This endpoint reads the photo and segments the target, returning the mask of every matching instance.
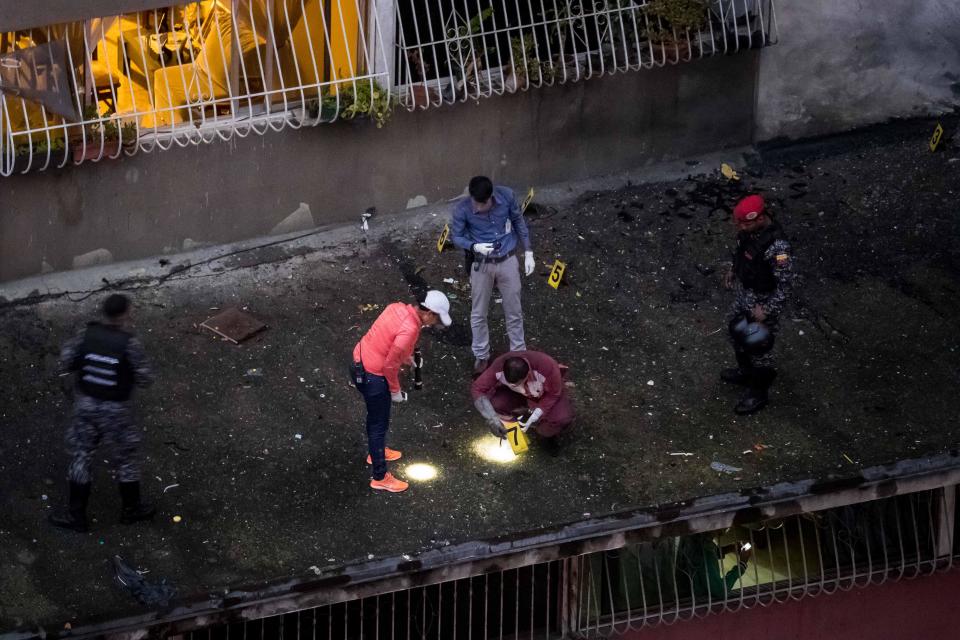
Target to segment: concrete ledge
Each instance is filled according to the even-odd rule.
[[[225,260],[238,254],[278,246],[285,248],[289,255],[335,249],[346,240],[357,240],[365,236],[371,240],[434,226],[440,228],[449,218],[450,202],[442,202],[377,216],[370,221],[370,229],[365,235],[360,229],[358,214],[357,223],[298,228],[311,220],[309,208],[300,208],[285,219],[291,229],[286,231],[282,224],[273,230],[278,233],[227,244],[203,247],[179,253],[129,261],[109,263],[103,250],[92,252],[74,270],[43,274],[0,284],[0,305],[25,304],[65,296],[85,296],[99,291],[133,289],[157,284],[187,270],[193,275],[210,274],[222,269]],[[584,192],[617,189],[629,184],[639,184],[682,179],[689,175],[700,175],[716,171],[723,161],[739,169],[745,165],[745,156],[754,153],[752,146],[731,149],[637,168],[629,171],[575,181],[535,186],[535,203],[561,207]],[[525,189],[524,185],[513,185],[518,190]]]

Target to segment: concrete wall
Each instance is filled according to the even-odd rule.
[[[960,107],[960,2],[952,0],[779,0],[776,6],[781,39],[779,44],[763,51],[760,70],[757,116],[757,139],[762,140],[783,136],[795,138],[840,131],[893,118],[935,114]]]
[[[614,76],[416,113],[400,112],[380,131],[368,122],[341,123],[149,154],[0,180],[0,281],[74,266],[76,257],[88,254],[80,263],[147,257],[183,248],[185,241],[221,243],[330,222],[358,220],[361,212],[371,205],[384,212],[403,210],[410,202],[436,202],[462,193],[469,177],[480,172],[518,187],[589,177],[710,150],[751,143],[757,61],[756,52],[716,58],[662,69]],[[275,229],[289,214],[300,209],[286,227]]]

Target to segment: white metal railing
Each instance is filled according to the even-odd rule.
[[[388,113],[391,86],[377,13],[366,0],[203,0],[168,8],[4,34],[0,49],[0,176],[54,168],[144,151],[182,146],[313,125],[363,113],[384,118]]]
[[[319,640],[381,638],[385,640],[472,638],[601,638],[753,606],[768,606],[819,594],[829,594],[952,569],[960,548],[954,535],[956,487],[952,486],[736,526],[725,530],[662,538],[566,558],[537,562],[399,590],[394,589],[298,611],[209,627],[186,633],[189,640],[271,637]]]
[[[413,110],[626,71],[660,66],[774,43],[778,34],[773,0],[401,0],[200,0],[166,8],[0,34],[0,175],[10,175],[153,151],[307,126],[365,114],[382,124],[396,103]]]
[[[398,55],[396,63],[399,100],[409,108],[423,108],[626,71],[654,67],[776,43],[778,31],[773,0],[439,0],[428,3],[411,0],[398,0]]]
[[[738,527],[727,530],[666,539],[575,558],[578,581],[574,630],[583,637],[608,637],[651,626],[698,618],[713,612],[776,604],[819,594],[829,594],[905,578],[917,577],[952,568],[955,555],[955,487],[933,490]]]

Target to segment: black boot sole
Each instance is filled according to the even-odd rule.
[[[80,523],[74,520],[64,518],[54,515],[50,515],[48,518],[48,522],[53,526],[59,528],[73,531],[79,533],[85,533],[89,531],[89,526],[85,523]]]
[[[731,369],[725,369],[720,372],[719,376],[720,380],[728,384],[741,385],[746,385],[749,381],[749,377],[739,369],[733,368]]]

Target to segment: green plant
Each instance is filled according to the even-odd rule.
[[[533,35],[525,39],[515,35],[510,41],[514,73],[518,81],[525,77],[534,80],[538,80],[542,77],[543,82],[549,82],[553,76],[553,70],[552,66],[539,60],[537,56],[536,45]]]
[[[52,152],[63,151],[66,145],[64,139],[60,137],[53,138],[49,140],[46,137],[34,143],[22,143],[16,146],[16,155],[26,155],[31,153],[35,156],[42,154],[46,154],[48,151]]]
[[[87,135],[87,140],[95,140],[101,138],[108,142],[122,140],[124,144],[135,142],[138,138],[138,130],[136,124],[131,122],[125,123],[116,118],[102,119],[100,114],[98,105],[92,104],[85,107],[83,111],[83,121],[94,121],[86,125]]]
[[[341,88],[337,94],[325,96],[322,101],[322,111],[336,113],[338,109],[341,118],[352,119],[358,116],[369,116],[380,129],[389,119],[397,100],[389,95],[388,91],[376,82],[371,80],[360,80],[353,83],[347,84]]]
[[[125,143],[131,143],[136,141],[138,136],[137,126],[133,123],[127,123],[114,119],[110,119],[98,124],[93,124],[91,128],[94,136],[99,136],[101,130],[106,141],[116,141],[121,140]]]
[[[680,34],[690,31],[695,31],[705,26],[708,18],[707,10],[708,6],[707,0],[653,0],[644,8],[653,23],[658,17],[662,25],[662,30],[655,26],[653,30],[670,31],[675,30]]]

